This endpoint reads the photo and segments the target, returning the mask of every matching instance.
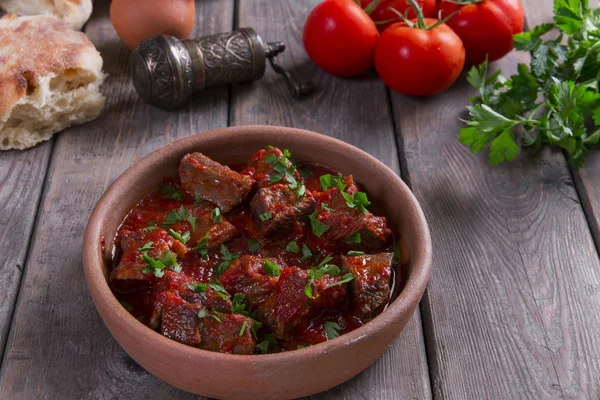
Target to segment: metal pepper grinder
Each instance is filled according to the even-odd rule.
[[[275,72],[282,76],[292,95],[297,98],[309,93],[315,88],[312,82],[296,83],[290,74],[276,62],[275,56],[285,50],[284,42],[264,43],[260,36],[251,28],[242,28],[233,31],[204,37],[197,39],[180,40],[170,36],[158,35],[144,41],[134,50],[130,58],[130,65],[133,76],[133,82],[139,96],[150,104],[163,109],[174,109],[183,103],[191,94],[208,88],[257,80],[264,76],[267,58]]]

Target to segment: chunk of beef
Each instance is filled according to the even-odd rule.
[[[339,188],[335,187],[319,193],[315,193],[314,195],[318,208],[322,210],[317,217],[320,221],[326,224],[329,228],[322,237],[326,240],[333,242],[346,239],[353,234],[360,234],[360,247],[366,249],[374,250],[382,248],[386,243],[392,231],[387,227],[387,222],[385,217],[376,216],[369,212],[363,212],[355,207],[353,208],[349,207]],[[350,174],[344,181],[346,185],[344,192],[351,194],[358,192],[358,188],[354,182],[353,178]]]
[[[277,160],[282,163],[283,159],[283,152],[278,148],[272,147],[267,149],[262,149],[255,153],[252,157],[243,173],[251,176],[257,183],[259,188],[267,187],[275,183],[288,183],[284,175],[280,181],[272,182],[270,178],[271,174],[275,173],[275,167]],[[300,180],[300,176],[298,172],[294,170],[294,176],[296,180]],[[286,159],[285,164],[288,168],[292,166],[292,163]]]
[[[206,291],[201,294],[191,288],[190,285],[194,286],[198,283],[192,278],[184,274],[177,273],[166,269],[164,276],[160,279],[156,281],[153,287],[153,299],[154,309],[148,325],[155,330],[159,327],[165,304],[170,295],[174,295],[190,303],[201,305],[209,309],[224,313],[231,313],[231,299],[218,293],[208,285],[206,285]]]
[[[388,302],[390,297],[390,289],[391,269],[393,253],[381,253],[377,254],[369,254],[357,256],[342,256],[342,264],[341,268],[344,273],[352,273],[354,280],[350,282],[351,286],[352,299],[358,311],[358,317],[365,321],[369,321],[380,313]]]
[[[169,292],[163,292],[164,304],[162,309],[161,328],[162,334],[167,337],[190,346],[198,346],[201,342],[201,337],[198,324],[199,319],[197,314],[201,305],[189,303],[173,293]]]
[[[200,348],[223,353],[238,354],[253,354],[255,343],[252,333],[253,320],[240,314],[217,314],[217,319],[210,316],[201,317],[200,330],[202,341]]]
[[[213,210],[216,206],[212,204],[208,203],[192,207],[189,211],[190,216],[195,217],[195,230],[189,221],[185,221],[190,225],[190,240],[187,244],[193,248],[204,238],[207,233],[209,234],[208,241],[208,248],[217,247],[224,243],[228,242],[238,235],[238,232],[234,225],[229,222],[225,217],[221,216],[220,222],[215,222],[211,214]]]
[[[152,232],[120,230],[119,234],[121,241],[122,256],[118,265],[112,272],[110,276],[110,280],[151,280],[151,275],[145,274],[142,270],[147,263],[141,258],[142,253],[138,250],[147,243],[152,242],[152,248],[145,253],[150,257],[155,258],[160,258],[169,250],[176,252],[181,251],[178,244],[174,243],[173,238],[164,230],[159,228]]]
[[[271,293],[274,293],[278,278],[268,275],[262,268],[264,261],[262,258],[250,255],[245,255],[240,258],[232,262],[228,269],[220,276],[220,280],[227,291],[232,295],[239,293],[245,294],[250,306],[257,307],[267,299]]]
[[[346,295],[346,284],[330,286],[342,278],[325,275],[322,279],[311,280],[309,273],[297,267],[287,267],[282,270],[277,285],[276,293],[258,309],[260,316],[271,328],[278,339],[285,339],[298,326],[307,323],[309,318],[317,314],[324,308],[334,306],[344,300]],[[312,298],[307,295],[305,290],[310,283]]]
[[[253,180],[247,175],[240,174],[200,153],[196,152],[183,157],[180,164],[179,171],[182,185],[188,192],[197,194],[203,199],[211,201],[217,204],[223,212],[228,212],[234,207],[243,203],[251,190],[253,185]]]
[[[300,233],[308,219],[308,215],[314,210],[314,200],[310,197],[306,196],[299,198],[286,184],[279,184],[264,188],[259,189],[251,201],[250,206],[256,225],[265,237],[270,237],[283,236],[292,233]]]

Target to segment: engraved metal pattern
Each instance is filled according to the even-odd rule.
[[[253,47],[249,37],[243,30],[232,31],[232,32],[200,38],[197,43],[202,53],[202,58],[206,68],[206,78],[203,87],[212,87],[221,85],[251,81],[255,79],[255,67],[254,62]]]

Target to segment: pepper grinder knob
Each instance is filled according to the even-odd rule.
[[[294,97],[298,97],[311,91],[315,87],[309,82],[298,85],[294,83],[291,75],[275,62],[275,56],[285,50],[285,44],[278,42],[264,44],[260,36],[251,28],[242,28],[233,31],[204,37],[197,39],[180,40],[171,36],[157,35],[141,43],[132,53],[130,59],[130,66],[133,76],[133,82],[138,95],[149,104],[165,109],[174,109],[186,101],[191,94],[207,88],[253,81],[264,76],[267,57],[275,71],[283,76]]]

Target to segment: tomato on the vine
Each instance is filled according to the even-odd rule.
[[[372,66],[375,47],[379,33],[374,23],[363,9],[354,0],[326,0],[313,9],[306,22],[303,34],[303,41],[305,49],[312,61],[327,72],[335,76],[346,77],[354,76],[362,73]]]
[[[408,19],[416,18],[416,14],[407,0],[381,0],[370,13],[370,16],[373,21],[378,22],[391,21],[398,22],[399,19],[397,14],[390,9],[393,9],[402,14],[404,14],[406,10],[408,10],[407,17]],[[422,10],[424,17],[430,17],[434,16],[436,5],[436,0],[417,0],[417,3]],[[372,0],[360,0],[361,6],[364,9],[372,3]],[[392,23],[388,23],[386,24],[379,24],[378,27],[381,32]]]
[[[446,89],[454,83],[462,71],[465,60],[465,49],[459,37],[442,21],[426,18],[417,9],[417,19],[393,24],[382,33],[376,47],[375,56],[375,66],[380,77],[388,87],[402,94],[417,96],[426,96],[436,94]]]
[[[487,57],[490,62],[502,57],[513,49],[513,35],[523,31],[524,17],[522,6],[520,0],[468,0],[459,2],[442,0],[436,7],[442,18],[457,12],[447,23],[457,34],[463,42],[466,50],[466,63],[474,65],[482,63]]]

